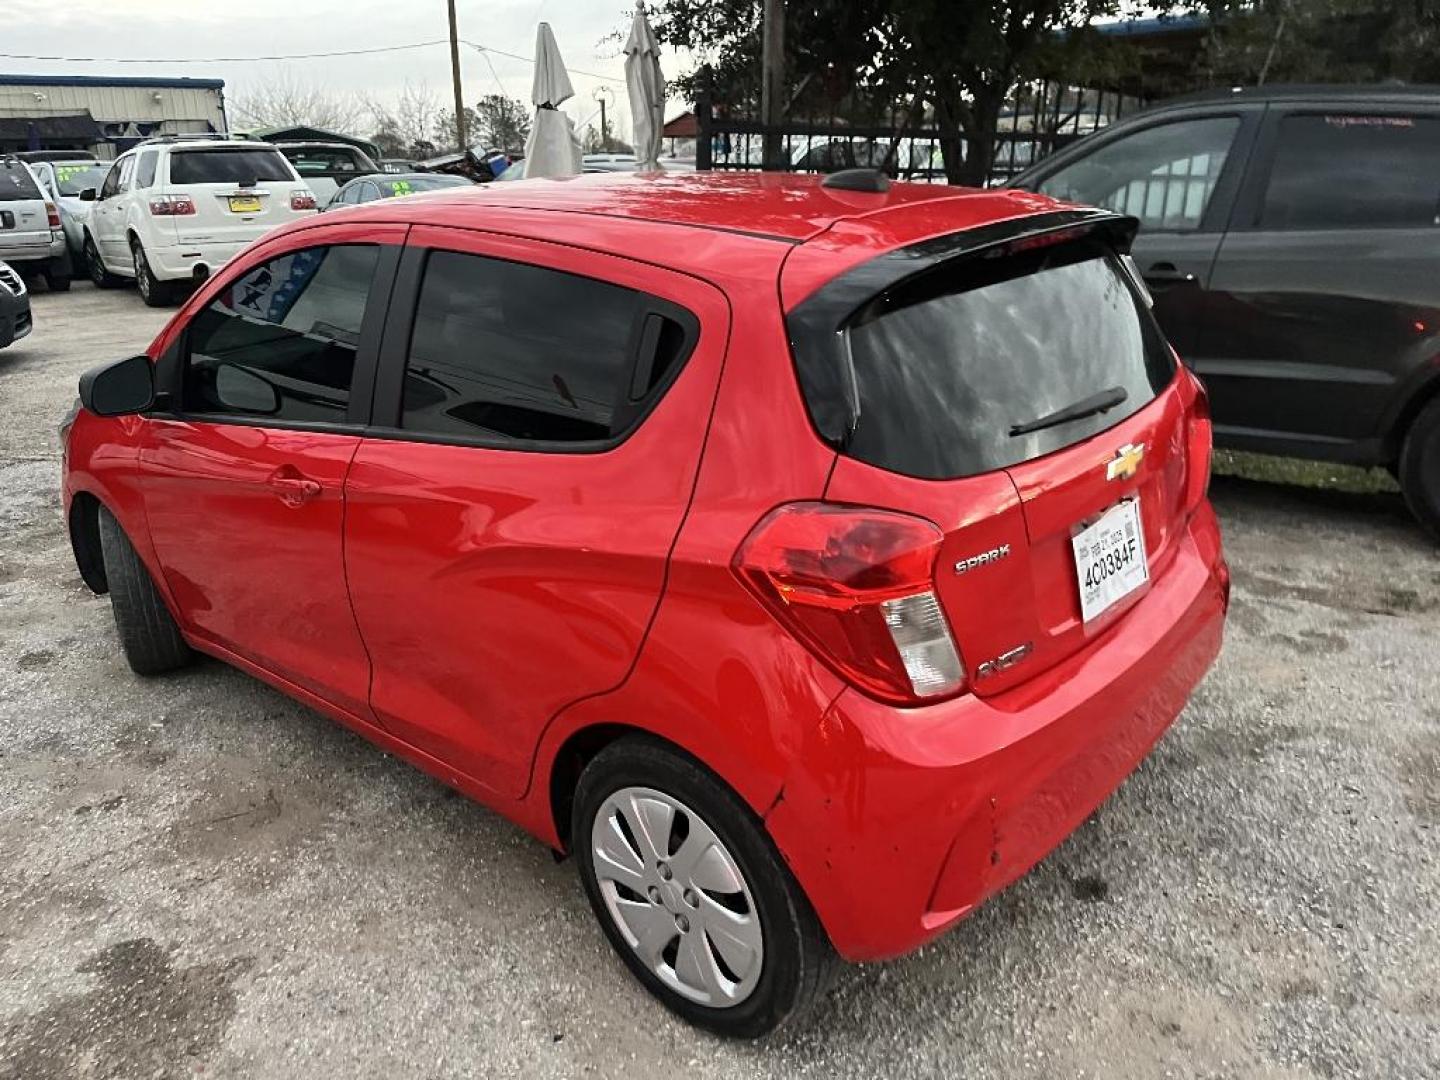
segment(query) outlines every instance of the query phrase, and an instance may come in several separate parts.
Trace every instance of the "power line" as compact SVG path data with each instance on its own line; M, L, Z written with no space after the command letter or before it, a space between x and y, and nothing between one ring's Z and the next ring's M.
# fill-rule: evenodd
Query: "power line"
M347 57L411 50L449 44L448 38L416 43L369 48L306 53L198 58L190 57L129 58L115 57L93 57L0 53L0 59L73 63L154 64L206 64L260 62ZM491 53L530 64L534 64L534 57L523 55L461 39L461 43L483 54ZM569 73L609 82L624 83L625 79L567 67Z
M284 60L311 59L365 55L430 47L448 43L448 38L410 44L360 49L310 53L234 57L184 58L178 57L154 58L84 57L0 53L0 59L12 59L51 62L141 64L235 63Z
M528 63L533 64L534 60L533 56L527 56L479 44L462 39L462 43L482 53L492 53ZM619 83L626 83L623 78L615 77L573 68L566 66L567 72L605 81Z

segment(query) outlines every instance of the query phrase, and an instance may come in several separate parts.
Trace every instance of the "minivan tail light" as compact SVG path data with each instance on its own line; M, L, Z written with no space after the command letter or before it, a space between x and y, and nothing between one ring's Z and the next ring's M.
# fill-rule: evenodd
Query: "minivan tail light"
M192 198L188 195L180 194L160 195L151 196L149 200L149 209L152 216L190 216L197 212Z
M45 204L47 214L48 226L51 230L58 230L62 228L62 222L57 208L54 203L47 201Z
M1198 378L1186 367L1182 365L1182 369L1193 385L1194 395L1188 410L1188 429L1186 475L1187 479L1185 506L1189 510L1196 508L1205 497L1208 491L1213 461L1213 428L1207 392Z
M317 210L317 203L313 193L305 191L303 192L292 192L290 199L290 206L292 211Z
M902 704L916 704L954 695L965 687L965 668L934 590L933 572L944 535L936 525L924 519L890 511L813 502L782 505L759 522L737 551L733 564L736 573L788 630L848 681L876 697Z

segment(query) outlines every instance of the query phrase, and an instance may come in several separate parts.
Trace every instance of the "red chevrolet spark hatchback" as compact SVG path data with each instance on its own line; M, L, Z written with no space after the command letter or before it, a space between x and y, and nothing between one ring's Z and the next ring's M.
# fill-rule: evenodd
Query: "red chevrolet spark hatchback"
M886 184L871 174L817 178L697 175L534 181L378 203L272 232L197 292L145 354L87 374L66 438L64 501L79 571L93 590L110 592L122 647L136 672L155 675L205 652L254 674L504 814L557 850L571 852L605 935L639 980L679 1015L723 1033L755 1036L770 1030L818 994L835 954L859 961L901 955L944 931L1043 857L1118 785L1173 720L1219 649L1229 582L1207 489L1211 436L1204 394L1163 340L1123 256L1136 222L1027 193Z

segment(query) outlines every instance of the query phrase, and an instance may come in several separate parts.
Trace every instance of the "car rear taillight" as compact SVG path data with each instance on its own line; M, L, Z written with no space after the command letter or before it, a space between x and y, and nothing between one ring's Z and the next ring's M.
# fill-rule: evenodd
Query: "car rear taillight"
M61 219L57 208L55 204L47 201L45 204L46 208L48 223L48 227L52 230L58 230L62 228Z
M187 216L196 214L196 209L193 201L189 195L182 194L156 195L149 198L149 211L154 216Z
M307 191L305 192L292 192L290 199L290 206L292 211L316 210L317 206L316 200L313 194Z
M1207 391L1197 377L1187 368L1182 365L1182 370L1193 385L1194 395L1189 407L1187 421L1186 508L1193 510L1206 497L1210 480L1213 454L1213 429Z
M957 694L965 685L965 669L934 591L933 573L943 536L938 526L924 519L889 511L812 502L782 505L760 521L736 552L734 570L786 627L848 681L879 698L909 705Z

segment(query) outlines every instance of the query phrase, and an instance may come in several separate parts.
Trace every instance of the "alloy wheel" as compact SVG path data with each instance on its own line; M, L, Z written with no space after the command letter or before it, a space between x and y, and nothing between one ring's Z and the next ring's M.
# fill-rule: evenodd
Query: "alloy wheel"
M609 795L594 818L591 839L594 873L606 908L621 936L656 977L687 999L712 1008L734 1007L749 997L759 982L764 960L763 932L754 898L737 861L713 829L691 809L665 793L647 787L624 787Z
M142 298L148 301L151 296L152 286L148 266L142 249L137 243L132 249L136 281L138 289Z

